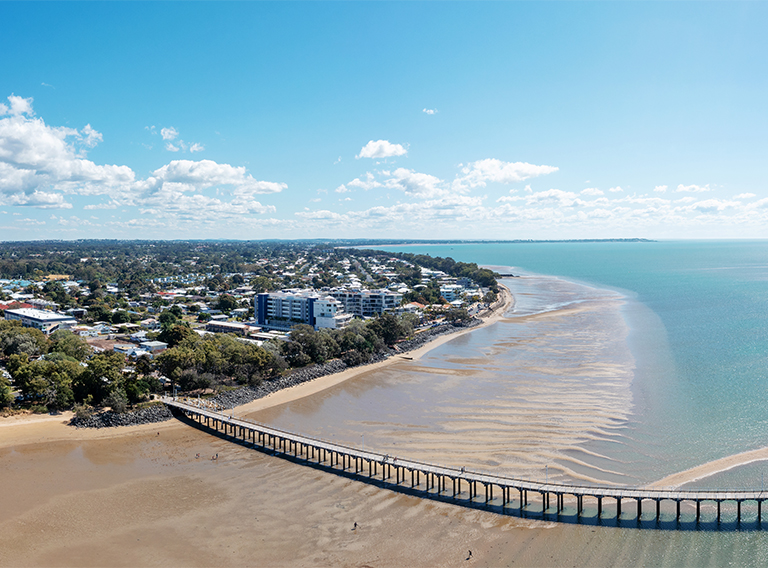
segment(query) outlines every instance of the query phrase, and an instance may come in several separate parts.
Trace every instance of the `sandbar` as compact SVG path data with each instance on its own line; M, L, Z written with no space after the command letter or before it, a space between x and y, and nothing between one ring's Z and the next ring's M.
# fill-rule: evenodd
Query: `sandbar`
M768 460L768 447L764 447L759 449L747 451L711 461L701 465L671 475L652 483L647 486L649 488L677 488L683 485L709 477L713 475L755 462Z

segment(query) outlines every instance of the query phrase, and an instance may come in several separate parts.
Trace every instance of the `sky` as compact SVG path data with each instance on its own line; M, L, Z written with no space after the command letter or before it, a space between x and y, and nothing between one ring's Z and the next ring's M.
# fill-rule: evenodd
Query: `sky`
M358 238L405 239L768 238L768 3L754 2L333 2L140 2L72 3L0 2L0 240L73 239L241 239Z

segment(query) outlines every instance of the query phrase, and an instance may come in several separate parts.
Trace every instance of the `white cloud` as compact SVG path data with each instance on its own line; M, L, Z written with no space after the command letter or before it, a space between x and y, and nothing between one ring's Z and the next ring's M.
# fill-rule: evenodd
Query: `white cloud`
M84 210L89 210L110 209L117 209L120 205L112 200L111 202L98 204L89 204L84 206Z
M444 183L438 178L428 174L420 173L404 168L399 168L392 172L392 176L382 184L387 188L398 189L409 195L425 198L430 198L443 195L447 192L440 186Z
M735 196L734 195L734 199L748 199L756 197L756 194L752 193L742 193Z
M101 134L88 125L80 133L76 129L49 126L40 118L33 118L34 112L25 106L30 99L15 98L12 102L18 112L0 120L0 194L6 195L4 201L16 204L43 207L68 206L61 195L54 198L55 192L91 195L116 191L134 182L134 173L129 167L112 165L99 166L84 158L85 149L101 140Z
M583 195L594 196L600 196L605 195L603 191L597 188L587 188L579 192Z
M658 185L660 186L656 186L653 191L657 193L664 193L667 191L668 187L667 185Z
M9 97L13 113L0 119L0 206L27 206L45 209L65 209L73 207L65 198L69 195L91 196L102 195L109 197L107 201L99 204L85 204L86 210L111 209L133 205L146 209L158 209L163 215L201 219L219 219L233 216L274 211L274 207L254 201L254 195L280 192L287 187L284 183L260 181L248 174L245 168L209 161L176 160L155 170L148 178L137 181L131 167L115 165L98 165L84 157L86 150L102 140L103 136L89 124L80 130L49 126L40 118L35 117L27 99ZM230 196L229 200L201 195L203 191L215 188Z
M180 147L176 146L170 142L166 142L165 148L167 151L174 152L178 152L180 149Z
M356 178L345 185L354 187L358 187L367 191L382 186L382 184L375 179L375 175L370 172L366 172L364 181L359 178ZM385 175L390 175L387 171ZM342 192L337 189L337 192Z
M103 138L102 134L92 128L90 124L86 124L82 131L81 136L82 141L85 146L89 148L95 147L98 143L102 142Z
M283 183L260 181L255 180L251 175L247 174L245 167L237 167L226 164L220 164L211 160L192 161L188 160L175 160L153 172L151 177L147 180L149 187L167 186L172 185L181 191L192 192L220 185L230 185L235 187L235 195L243 195L264 194L280 192L288 186Z
M679 184L677 187L676 192L685 192L694 193L705 192L712 191L708 184L704 186L692 185L684 186L686 185Z
M161 135L164 140L174 140L178 136L179 132L173 126L168 128L161 128Z
M32 108L33 98L24 98L12 95L8 97L10 104L10 114L16 116L24 114L28 116L34 116L34 112Z
M337 193L346 193L350 191L344 184L342 184L334 191Z
M564 207L570 207L586 204L583 200L579 199L576 193L564 191L557 189L552 189L544 191L533 193L525 198L528 204L533 204L545 202L555 203L559 206Z
M462 168L463 176L457 177L453 184L454 189L462 191L468 187L485 187L488 182L499 183L513 183L558 171L557 167L542 165L541 166L522 162L506 162L496 159L484 159L473 162Z
M193 143L190 147L189 149L190 153L193 153L202 151L205 149L203 145L197 143Z
M725 201L714 199L710 199L697 202L688 207L705 213L720 212L728 208L739 206L740 202L729 201Z
M610 187L608 191L612 193L616 193L625 191L619 186L615 186L617 187Z
M295 215L305 219L306 219L341 222L349 222L349 217L345 215L329 211L330 210L318 210L316 211L306 211L296 212Z
M436 109L430 109L424 108L423 111L423 113L425 113L429 115L433 115L438 113L439 111Z
M386 140L379 140L375 141L371 140L364 146L356 157L356 159L363 158L384 158L401 156L407 154L407 150L400 144L393 144Z

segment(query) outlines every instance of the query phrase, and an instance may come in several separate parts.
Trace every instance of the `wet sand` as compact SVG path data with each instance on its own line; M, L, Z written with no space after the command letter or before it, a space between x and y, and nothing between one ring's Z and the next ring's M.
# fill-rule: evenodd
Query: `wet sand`
M59 422L39 423L20 428L6 428L0 436L3 497L0 513L0 566L333 566L356 567L442 566L650 566L759 565L766 552L765 541L748 532L712 533L625 529L527 520L420 499L375 487L247 449L172 420L164 424L98 432L74 430ZM30 443L30 429L48 438L47 443Z
M426 353L452 340L497 322L504 318L504 314L514 305L514 297L506 286L500 285L501 296L488 312L481 316L482 323L474 327L441 336L417 349L402 355L397 355L380 362L353 368L335 374L322 377L291 387L284 389L236 408L236 412L241 415L248 414L313 395L355 378L370 374L402 361L417 361Z
M98 430L77 430L66 425L67 415L52 417L9 418L0 421L0 479L3 489L0 511L0 566L372 566L582 566L758 564L767 552L764 540L742 533L704 534L553 523L509 517L403 495L257 452L174 421L144 426Z
M742 466L761 461L768 460L768 447L758 449L744 452L709 462L684 471L673 474L646 486L650 488L677 488L683 485L696 481Z
M620 300L611 296L535 314L497 318L494 328L446 338L451 344L440 346L430 345L431 351L413 360L394 358L384 367L367 369L352 380L338 383L326 382L310 396L300 396L300 389L292 389L236 409L239 416L276 427L356 447L364 445L385 453L426 462L513 477L599 483L629 483L620 470L624 465L584 447L584 442L601 441L614 445L631 406L631 364L612 353L623 344L624 331L618 314Z
M4 430L0 443L0 458L3 464L3 505L0 515L0 566L205 566L257 564L267 566L463 566L471 548L473 564L495 565L499 554L513 559L528 554L532 539L551 528L551 524L507 518L390 492L249 450L173 421L151 428L142 426L110 431L108 436L74 430L57 421ZM29 443L31 431L47 436L47 443Z

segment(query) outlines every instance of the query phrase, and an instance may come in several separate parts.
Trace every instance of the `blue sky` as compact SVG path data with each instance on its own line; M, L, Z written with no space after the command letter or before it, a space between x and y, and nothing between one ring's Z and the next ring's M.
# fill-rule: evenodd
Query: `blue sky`
M768 238L767 3L498 2L184 3L2 3L0 11L0 240L99 238L493 238Z

